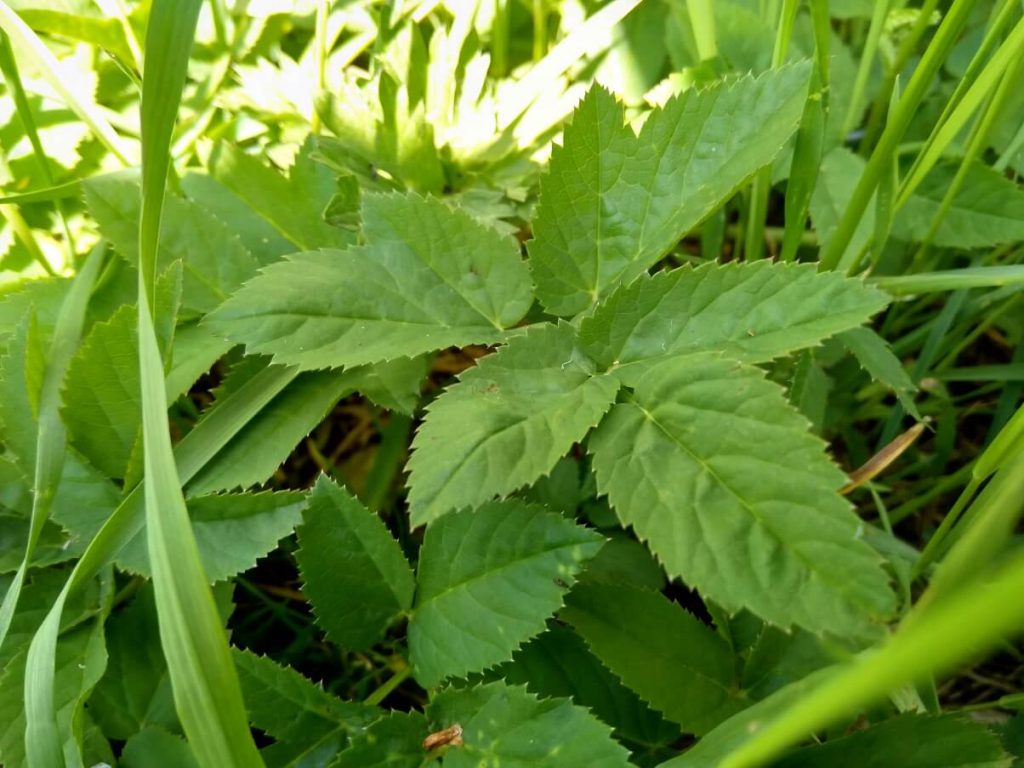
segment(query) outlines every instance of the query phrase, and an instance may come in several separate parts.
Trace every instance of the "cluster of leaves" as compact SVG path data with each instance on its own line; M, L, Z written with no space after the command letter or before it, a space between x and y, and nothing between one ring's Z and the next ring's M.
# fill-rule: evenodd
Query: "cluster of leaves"
M901 11L880 2L820 2L610 3L590 14L574 3L236 3L160 0L98 14L75 4L0 3L0 43L12 120L6 170L12 181L0 313L0 762L5 766L553 766L1009 766L1021 752L1021 716L990 728L956 710L1013 711L1021 697L960 701L936 682L1024 628L1024 561L1007 544L1024 503L1024 415L1019 406L1023 218L1021 102L1013 88L1023 27L1014 3L953 2L913 68L908 59L931 26L936 2ZM907 415L937 428L895 473L869 483L897 440L852 483L845 473L893 441ZM71 111L54 116L25 95L41 76ZM103 50L92 69L60 37ZM69 87L68 63L93 79L85 89ZM121 118L141 109L141 146ZM915 91L933 61L947 70ZM973 108L978 121L950 148Z

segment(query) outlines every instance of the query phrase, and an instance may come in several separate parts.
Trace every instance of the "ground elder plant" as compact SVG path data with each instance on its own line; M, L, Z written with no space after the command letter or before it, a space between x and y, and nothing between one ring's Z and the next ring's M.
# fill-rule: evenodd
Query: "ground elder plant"
M1024 33L1019 3L706 2L266 3L159 0L142 4L0 3L3 137L0 314L0 766L424 768L797 766L1010 767L1024 754L1020 652L1024 565L1015 534L1024 499L1024 411L1021 407L1024 102L1018 96Z

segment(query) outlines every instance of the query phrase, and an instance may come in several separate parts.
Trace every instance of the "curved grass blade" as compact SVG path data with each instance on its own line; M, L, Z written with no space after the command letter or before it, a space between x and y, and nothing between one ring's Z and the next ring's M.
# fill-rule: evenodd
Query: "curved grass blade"
M155 272L161 215L170 160L170 141L183 88L201 0L156 0L152 7L147 31L141 109L143 160L139 253L140 261L138 292L140 377L142 401L146 521L148 552L152 569L162 647L166 656L176 707L192 750L201 765L219 768L263 765L249 730L240 686L221 621L201 561L182 493L168 428L164 371L150 306L155 296Z
M101 244L94 248L72 285L60 312L47 360L39 398L38 425L32 505L29 534L22 561L0 607L0 647L2 647L17 605L23 583L45 523L49 517L51 504L62 473L67 444L65 430L59 414L61 384L70 361L79 344L85 319L87 305L102 264L106 247Z
M92 580L103 567L114 560L123 547L141 531L144 521L143 486L137 486L126 497L89 544L32 640L27 659L25 688L26 716L30 736L27 741L29 764L51 767L42 755L60 754L60 738L56 722L54 698L55 653L64 605L69 597ZM176 447L175 456L180 482L187 483L257 414L298 376L298 369L271 366L253 377L212 411Z

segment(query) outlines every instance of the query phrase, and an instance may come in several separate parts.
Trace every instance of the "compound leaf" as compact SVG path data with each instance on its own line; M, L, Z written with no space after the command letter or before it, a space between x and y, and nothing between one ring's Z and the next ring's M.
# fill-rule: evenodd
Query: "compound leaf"
M351 650L364 650L379 641L392 621L411 606L415 587L414 576L398 544L379 517L367 509L352 495L322 475L312 493L298 533L300 546L297 557L304 584L303 591L310 601L318 623L332 640Z
M310 369L359 365L412 356L449 346L499 342L526 313L533 301L529 273L520 256L516 242L431 198L397 193L364 196L362 214L365 247L299 253L266 268L206 319L213 330L246 345L249 353L273 354L274 361Z
M584 583L577 586L566 598L566 606L560 614L581 634L595 655L643 699L690 733L702 735L743 707L734 684L735 661L727 643L709 627L658 593L631 587Z
M451 510L465 506L474 506L527 485L551 471L558 460L598 422L614 400L619 383L608 376L594 376L594 363L579 351L572 328L564 324L539 326L512 340L496 354L486 357L428 407L428 414L413 443L409 499L414 526L428 522Z
M449 689L436 696L428 707L428 715L437 730L459 724L463 730L463 745L449 749L444 756L444 768L474 768L499 765L503 768L629 768L628 752L613 740L609 729L586 710L574 705L567 699L538 699L524 689L498 682L467 689Z
M663 257L685 234L732 195L739 186L758 169L769 164L796 129L805 103L809 67L803 62L767 73L684 93L650 115L638 136L625 124L623 107L601 87L592 88L564 132L564 146L553 151L549 171L543 178L529 256L540 300L552 314L571 316L587 309L618 283L628 283Z
M646 541L671 576L679 577L730 612L744 608L783 628L795 624L813 631L858 636L871 635L894 608L894 598L879 558L862 538L860 522L837 491L846 478L826 455L823 442L807 432L807 423L785 400L781 389L755 368L707 354L676 358L651 368L637 386L632 401L615 405L590 440L600 493L607 494L621 521Z
M546 620L560 607L563 595L586 560L595 554L603 543L598 535L557 514L515 499L447 515L428 527L420 554L416 603L409 625L410 656L418 682L429 688L445 679L480 671L511 658L518 645L543 631Z
M580 344L601 366L613 368L627 381L640 377L650 364L669 356L714 350L747 362L762 362L817 343L834 334L860 325L889 302L885 294L858 279L849 279L836 272L818 273L813 265L776 264L762 261L750 264L707 264L693 270L687 267L640 278L612 293L581 325Z

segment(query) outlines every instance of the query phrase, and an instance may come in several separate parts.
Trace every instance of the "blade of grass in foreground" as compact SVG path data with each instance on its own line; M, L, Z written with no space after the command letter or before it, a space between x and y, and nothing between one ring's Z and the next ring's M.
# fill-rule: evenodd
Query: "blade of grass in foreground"
M27 658L25 692L27 731L26 747L30 767L51 768L55 763L47 762L46 755L60 754L61 740L57 725L54 698L55 652L64 605L69 597L92 580L142 528L144 520L143 489L137 485L126 497L89 544L32 640ZM257 374L213 409L176 447L175 456L180 482L187 483L257 414L298 376L298 369L272 366Z
M186 75L201 0L155 0L151 9L147 32L141 108L142 148L142 203L140 223L138 313L139 357L142 403L147 544L152 570L161 641L168 666L177 711L193 752L201 765L213 768L263 765L249 729L241 691L225 634L201 561L183 496L168 429L164 372L150 308L154 298L154 278L161 214L170 159L170 141Z
M65 430L59 413L61 385L69 363L77 348L81 338L89 298L103 262L105 248L102 244L95 247L74 281L61 309L49 352L39 397L37 438L32 505L29 534L21 563L0 607L0 647L2 647L14 614L26 574L44 525L49 517L51 503L61 476L67 447Z
M837 668L776 717L760 724L747 740L720 763L720 768L750 768L765 765L791 745L885 697L892 690L934 674L942 674L977 657L1024 628L1024 602L1019 597L1024 587L1024 553L1017 553L989 578L965 585L919 614L909 614L907 623L883 647L860 656L851 663Z

